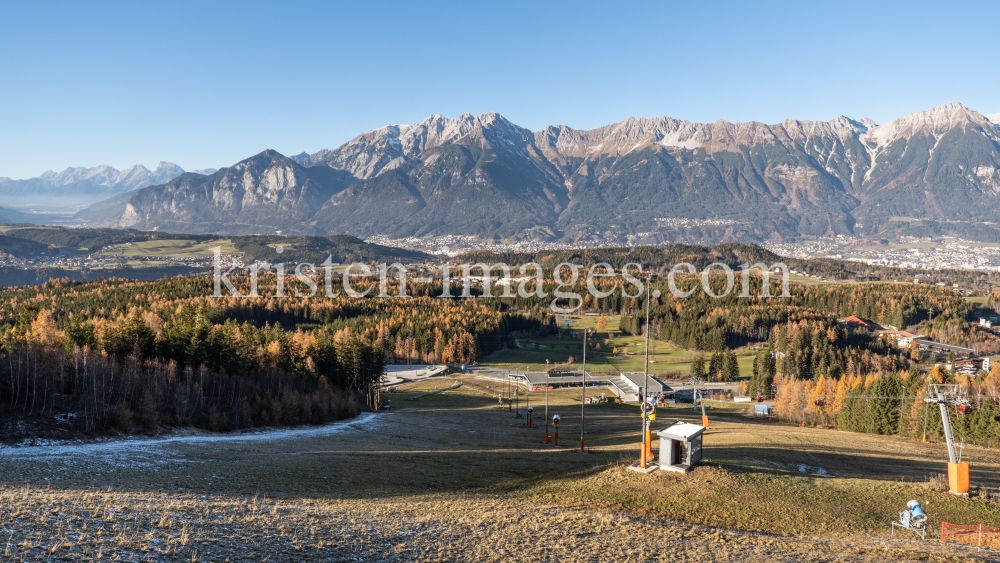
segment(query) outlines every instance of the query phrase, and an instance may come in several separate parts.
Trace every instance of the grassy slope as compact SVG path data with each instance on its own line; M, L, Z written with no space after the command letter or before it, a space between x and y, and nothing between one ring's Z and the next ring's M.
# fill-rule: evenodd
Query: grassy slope
M53 453L31 456L10 452L0 459L0 502L12 508L0 513L0 524L10 530L11 560L51 558L55 553L82 560L151 557L167 560L256 560L268 555L279 561L359 557L363 560L602 561L648 560L787 561L988 560L991 554L939 546L936 542L888 541L889 521L910 498L920 498L932 518L932 531L942 517L951 522L1000 525L999 508L934 491L922 483L927 475L944 469L942 445L757 422L715 408L705 442L706 464L686 476L657 472L644 476L625 469L636 458L639 420L636 406L607 404L587 406L587 456L577 452L580 406L575 393L550 393L550 411L562 415L561 448L543 445L542 393L530 396L540 419L533 430L495 406L489 381L463 376L404 385L392 398L393 411L334 433L270 441L204 443L112 448L82 456ZM1000 456L994 451L966 448L975 485L1000 485ZM660 409L657 428L675 419L698 420L688 409ZM410 396L445 387L456 380L464 381L462 388L409 401Z
M619 316L608 316L608 329L596 331L597 316L565 316L572 324L564 324L560 318L560 327L572 327L564 338L550 337L535 339L519 339L521 349L502 349L481 360L477 365L505 369L522 369L527 365L532 370L544 370L546 359L550 360L550 366L562 364L570 369L582 369L582 344L578 332L587 327L594 331L588 338L589 344L599 343L601 347L600 353L592 348L588 354L587 365L588 372L601 373L607 372L612 373L644 370L645 356L641 354L645 347L645 339L640 336L630 336L618 330ZM690 364L700 352L681 350L662 342L650 340L650 374L667 374L679 372L686 377L690 371ZM742 351L738 353L741 376L747 377L751 375L753 356L751 351ZM611 354L615 348L628 350L627 359L620 359ZM575 362L565 364L571 355Z
M705 438L706 464L688 475L658 472L643 477L624 468L637 458L639 421L637 406L607 403L588 407L587 444L595 453L582 459L571 452L579 443L579 401L576 391L549 393L549 410L562 415L562 451L553 451L540 445L544 430L523 428L523 423L494 408L488 382L468 379L461 389L410 401L394 402L406 414L420 412L423 420L463 416L471 421L467 428L485 432L503 452L484 453L495 467L509 470L511 479L498 479L495 486L531 501L582 502L704 524L780 534L847 537L859 533L881 536L889 533L888 521L912 498L920 499L934 522L1000 524L1000 507L977 501L959 499L925 485L928 476L946 471L946 454L942 444L923 444L912 440L842 432L755 421L744 416L744 409L712 409L712 426ZM1000 455L995 450L966 449L974 486L1000 487ZM659 408L654 428L661 428L678 419L700 424L700 413L684 407ZM466 449L475 449L476 436L449 434ZM530 399L541 419L543 393L534 393ZM408 386L405 395L432 388L430 382ZM462 472L462 479L475 479L476 470Z

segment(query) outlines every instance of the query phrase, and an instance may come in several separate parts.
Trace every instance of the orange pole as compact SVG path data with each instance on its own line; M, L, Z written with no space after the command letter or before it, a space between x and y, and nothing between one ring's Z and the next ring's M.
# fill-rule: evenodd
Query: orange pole
M942 520L941 527L941 537L940 542L943 543L945 542L945 524Z
M646 469L646 459L648 451L646 449L646 436L648 436L648 429L644 435L643 433L642 440L642 447L639 448L640 451L639 456L639 467ZM644 428L647 425L646 421L645 416L643 416L642 424Z
M551 437L546 429L545 443L547 444L551 442Z
M646 450L646 454L649 459L653 459L652 449L651 444L651 430L647 427L646 434L646 442L645 446Z
M583 453L584 453L584 438L585 437L581 436L580 441L580 452Z

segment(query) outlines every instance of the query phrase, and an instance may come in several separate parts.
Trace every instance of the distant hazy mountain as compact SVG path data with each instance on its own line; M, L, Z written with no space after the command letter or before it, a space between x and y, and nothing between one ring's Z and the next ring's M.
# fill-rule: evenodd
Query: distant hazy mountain
M326 167L305 168L274 151L265 151L231 167L222 169L209 176L185 173L164 184L147 188L93 205L76 216L84 224L129 227L153 225L150 230L185 232L269 233L288 228L291 233L323 234L323 229L310 227L307 223L333 194L355 180L349 174Z
M116 195L149 186L164 183L185 172L178 165L162 161L155 170L151 171L140 164L121 171L106 165L89 168L82 167L68 168L58 173L49 171L36 178L21 180L12 180L8 178L0 178L0 202L7 204L29 205L36 204L51 206L71 207L103 200Z
M437 115L411 125L391 125L362 134L336 149L286 158L270 150L208 176L183 175L163 185L145 188L114 204L80 214L87 222L145 229L240 233L256 232L382 234L401 236L452 234L580 240L619 240L631 234L646 242L679 241L761 240L837 234L874 234L911 227L915 218L956 229L979 222L989 237L1000 234L992 225L1000 192L1000 113L987 117L956 103L918 112L879 126L870 120L841 117L828 122L786 120L781 123L693 123L669 118L629 119L593 130L577 130L560 124L533 133L494 113L450 119Z

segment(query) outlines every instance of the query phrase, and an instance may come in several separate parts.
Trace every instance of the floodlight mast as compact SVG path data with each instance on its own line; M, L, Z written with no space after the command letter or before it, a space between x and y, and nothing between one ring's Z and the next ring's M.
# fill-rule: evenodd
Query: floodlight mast
M649 414L646 408L646 404L648 404L649 362L649 344L650 328L649 324L650 312L650 287L653 274L649 273L646 278L645 321L644 332L645 332L644 377L644 384L641 404L640 404L643 422L642 427L641 439L643 444L642 449L640 468L646 469L647 456L651 457L651 446L648 439L650 428Z
M650 332L649 327L650 305L650 287L651 276L647 276L646 290L647 290L646 300L645 331L645 340L644 385L643 400L648 402L648 389L649 340Z
M703 419L708 416L707 415L705 409L705 397L706 393L704 388L701 394L702 398L701 403L701 407Z
M586 345L589 328L585 328L583 335L583 355L582 388L581 413L581 427L580 448L580 452L584 454L584 436L585 432L584 428L585 424L585 413L584 406L586 402Z

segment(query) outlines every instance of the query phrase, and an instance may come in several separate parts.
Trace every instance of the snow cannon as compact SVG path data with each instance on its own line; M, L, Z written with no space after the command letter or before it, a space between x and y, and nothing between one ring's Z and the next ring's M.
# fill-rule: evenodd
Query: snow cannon
M915 500L910 500L906 506L910 513L910 520L914 523L922 523L926 521L927 517L920 505L919 501Z
M556 415L554 415L552 419L552 423L554 427L559 427L560 417L557 413Z

